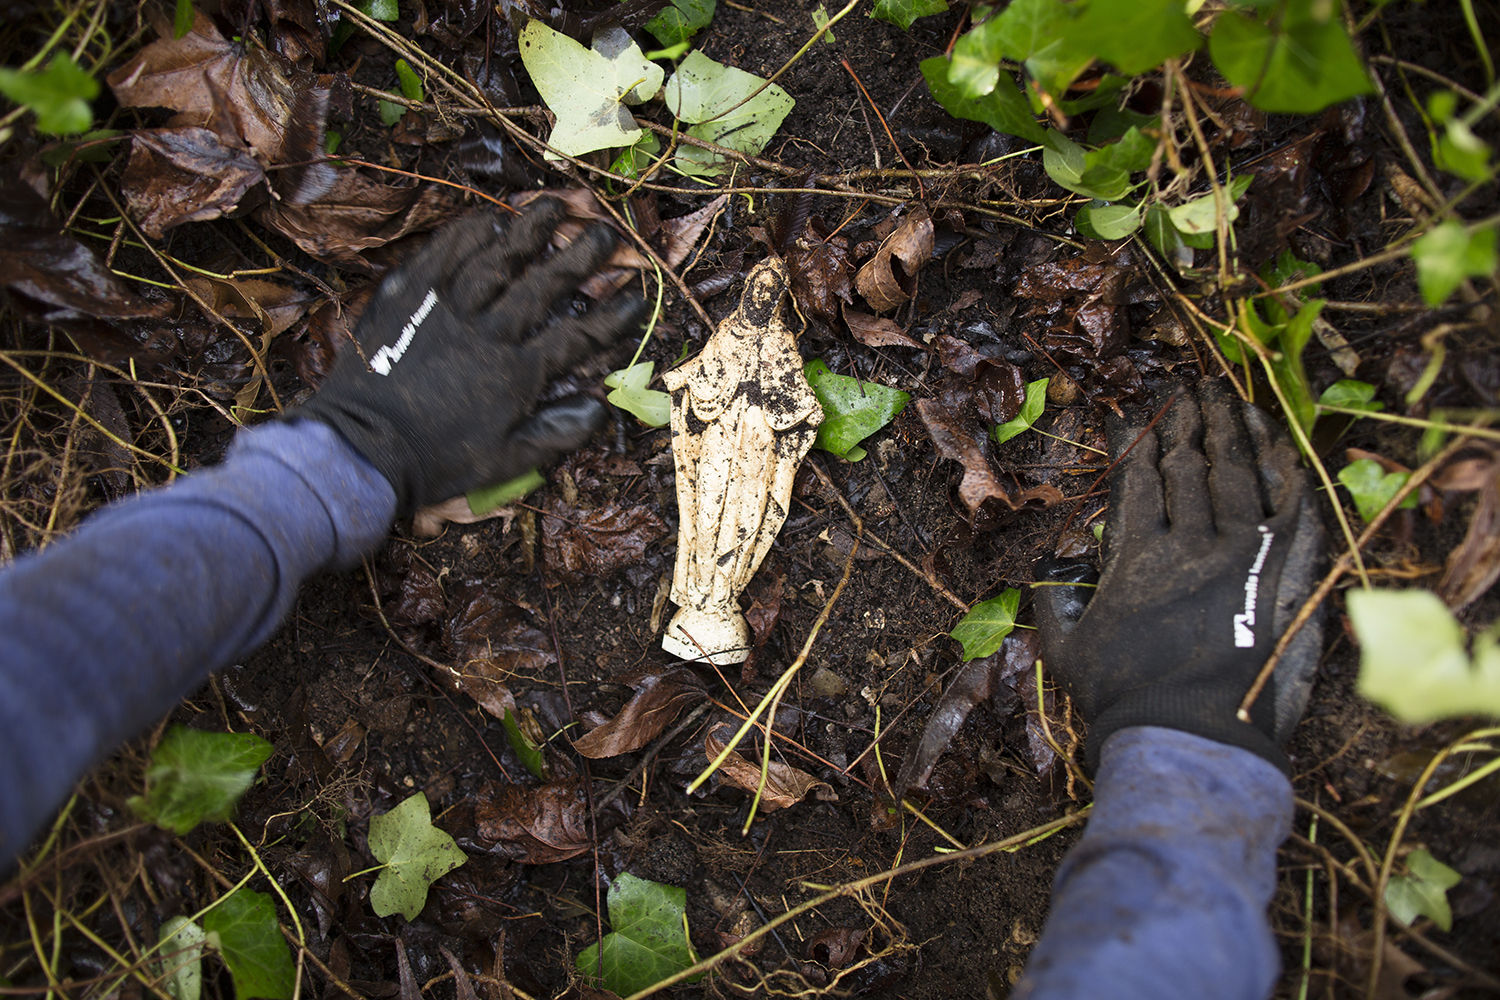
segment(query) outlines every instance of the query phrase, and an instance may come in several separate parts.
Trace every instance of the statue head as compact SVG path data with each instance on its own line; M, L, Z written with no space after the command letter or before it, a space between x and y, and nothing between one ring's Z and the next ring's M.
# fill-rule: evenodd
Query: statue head
M771 257L757 265L748 276L741 300L740 312L746 322L758 328L768 326L779 317L782 303L789 284L789 280L785 264L780 258Z

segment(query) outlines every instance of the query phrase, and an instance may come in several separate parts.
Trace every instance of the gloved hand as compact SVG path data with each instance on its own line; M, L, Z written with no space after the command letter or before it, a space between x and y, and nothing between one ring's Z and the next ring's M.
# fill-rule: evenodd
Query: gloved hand
M615 249L615 235L602 225L590 229L568 246L543 261L550 236L565 215L562 203L546 198L512 221L490 212L469 216L439 231L415 257L384 280L354 331L359 350L341 350L330 377L308 403L288 415L292 419L316 419L331 425L390 481L397 495L399 515L485 485L503 482L584 443L606 418L603 404L589 397L571 397L531 413L539 391L589 352L608 345L644 314L641 296L627 292L583 315L546 321L549 308L601 265Z
M1174 728L1253 751L1287 771L1287 762L1279 749L1301 717L1321 647L1321 623L1312 620L1297 634L1251 713L1252 723L1239 722L1235 711L1277 641L1310 592L1323 551L1322 527L1296 448L1264 412L1239 400L1217 383L1204 382L1197 398L1185 392L1112 473L1103 570L1096 588L1049 586L1038 588L1035 603L1045 665L1068 687L1090 728L1086 749L1091 770L1098 766L1101 744L1119 728L1147 725ZM1140 433L1146 422L1113 420L1107 429L1111 456L1118 456ZM1084 582L1093 568L1076 563L1047 567L1042 576L1058 582Z

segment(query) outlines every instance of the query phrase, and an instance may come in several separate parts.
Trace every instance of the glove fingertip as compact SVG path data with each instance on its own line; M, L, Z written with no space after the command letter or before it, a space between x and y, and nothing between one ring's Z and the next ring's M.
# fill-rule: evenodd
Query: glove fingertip
M1086 611L1099 574L1092 564L1076 560L1045 559L1038 566L1033 605L1045 646L1065 638Z

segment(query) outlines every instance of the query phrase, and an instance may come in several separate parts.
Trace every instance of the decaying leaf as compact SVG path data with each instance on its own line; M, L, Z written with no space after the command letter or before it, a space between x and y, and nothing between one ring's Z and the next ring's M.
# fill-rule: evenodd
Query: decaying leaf
M1451 608L1463 608L1475 601L1500 579L1500 454L1490 450L1488 464L1478 459L1471 463L1471 475L1481 493L1463 541L1449 555L1444 575L1437 591Z
M1045 507L1061 501L1064 496L1058 488L1050 484L1042 484L1025 490L1013 496L1001 484L991 468L985 455L983 441L969 433L962 422L935 399L917 400L915 406L940 457L958 461L964 466L964 475L959 487L959 496L972 516L979 514L986 502L995 501L1012 511L1027 507Z
M150 337L145 321L157 320L168 312L166 304L147 302L128 289L103 263L95 252L64 232L44 198L10 170L0 171L0 280L14 309L24 318L39 323L59 326L78 336L84 349L104 358L139 357L143 359L164 357L176 344L165 332Z
M1101 260L1094 259L1095 251L1067 260L1039 264L1022 272L1015 289L1015 296L1036 302L1029 314L1046 316L1052 325L1043 338L1044 346L1084 357L1104 360L1122 352L1128 343L1130 330L1126 308L1130 301L1128 287L1133 258L1126 247Z
M543 565L552 581L578 581L587 578L603 579L620 569L638 563L644 558L646 546L667 534L666 526L649 505L625 506L610 504L591 510L582 510L569 507L559 498L552 498L542 522Z
M791 281L791 290L798 309L806 316L830 326L834 324L842 307L853 303L853 270L846 238L829 234L827 225L819 216L807 219L804 232L788 235L785 257Z
M587 851L591 844L586 796L581 781L573 780L532 787L516 785L487 786L488 793L475 806L476 833L481 842L493 845L492 850L523 864L546 864L569 859ZM610 816L617 823L619 814L606 811L599 819L601 837Z
M869 347L893 346L922 349L923 345L914 340L902 331L894 321L881 317L876 317L853 309L845 308L842 313L845 321L856 340Z
M934 230L932 220L925 210L920 207L910 213L882 244L874 258L861 267L856 277L858 290L876 312L888 311L909 300L915 292L915 275L933 258Z
M494 592L494 588L481 581L472 581L459 584L451 588L444 630L444 643L460 668L465 674L482 670L487 677L506 678L518 673L533 677L556 659L550 638L531 625L526 613Z
M201 221L232 214L265 199L265 190L253 190L267 177L261 164L244 148L225 145L214 131L196 126L139 130L133 136L129 161L120 182L131 212L147 235L159 240L167 230L186 222ZM246 197L253 192L256 196L253 201Z
M754 795L760 789L760 806L767 812L794 806L812 792L821 801L837 801L837 795L831 786L798 769L773 759L765 773L765 784L761 785L761 764L749 762L735 750L727 755L716 772L726 783ZM711 761L722 753L734 733L726 723L709 733L705 739L704 752Z
M702 683L689 667L666 670L646 670L620 679L622 683L629 684L636 692L616 716L574 741L574 748L585 756L596 759L610 757L639 749L660 733L689 705L700 701L707 695Z

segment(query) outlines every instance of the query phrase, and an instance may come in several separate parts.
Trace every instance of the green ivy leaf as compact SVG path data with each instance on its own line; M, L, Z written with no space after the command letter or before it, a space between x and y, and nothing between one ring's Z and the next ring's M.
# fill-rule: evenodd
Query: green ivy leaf
M1333 104L1374 90L1343 26L1336 0L1283 0L1268 14L1269 24L1234 10L1223 12L1215 24L1210 41L1210 53L1215 66L1232 84L1246 89L1246 100L1264 111L1311 114Z
M385 814L371 818L368 839L369 851L385 865L370 892L370 903L375 913L382 918L399 912L408 920L415 919L425 903L430 884L468 860L449 834L432 825L428 802L423 792L417 792Z
M195 18L191 0L176 0L173 27L173 39L181 39L191 31Z
M630 413L652 428L666 426L670 421L671 398L667 393L647 388L654 375L654 362L645 361L611 373L604 378L604 384L612 389L607 398L610 403Z
M1416 263L1419 287L1425 300L1434 307L1445 301L1466 277L1481 277L1495 273L1497 266L1497 229L1492 227L1468 233L1461 222L1449 220L1431 230L1412 245L1412 255Z
M466 500L472 513L479 516L485 515L526 495L545 484L546 479L534 468L519 476L502 483L472 491L466 495Z
M962 660L966 661L991 655L999 649L1005 639L1014 629L1020 598L1020 590L1011 587L995 598L976 604L950 632L950 637L960 642L963 648Z
M909 30L911 24L916 18L945 12L949 9L946 0L876 0L875 6L869 17L890 23L904 30Z
M1168 213L1173 224L1179 232L1185 235L1212 235L1216 233L1218 214L1214 192L1210 193L1170 209ZM1238 218L1239 210L1236 203L1253 180L1253 175L1245 174L1232 179L1227 188L1229 204L1226 211L1227 221L1231 224Z
M949 82L949 60L939 55L921 61L920 67L933 98L953 117L982 122L994 129L1039 144L1043 142L1046 132L1034 119L1029 102L1016 86L1014 77L1008 71L991 92L979 98L965 98L956 86Z
M1061 186L1091 198L1109 202L1119 201L1132 190L1131 174L1149 166L1155 143L1132 126L1120 140L1090 152L1057 130L1047 130L1044 136L1043 165L1050 178Z
M1451 716L1500 715L1500 647L1494 626L1474 639L1472 661L1465 647L1465 633L1443 602L1429 590L1355 590L1347 598L1348 613L1361 647L1359 692L1403 722L1417 724Z
M1155 204L1146 209L1144 227L1147 238L1162 256L1180 270L1191 267L1193 263L1192 250L1181 234L1172 223L1168 211Z
M1017 417L995 427L993 435L997 443L1003 443L1031 428L1044 413L1049 377L1027 383L1025 400Z
M36 115L36 131L50 134L69 135L85 132L93 121L93 114L89 103L99 92L98 82L76 64L70 54L60 53L52 58L45 69L39 72L26 72L0 67L0 93L14 102L27 107Z
M668 47L686 42L698 31L709 24L715 12L716 0L672 0L671 4L646 23L644 27L664 46Z
M827 26L831 18L823 4L819 5L812 13L812 19L816 29L821 30ZM834 44L837 40L832 30L827 30L822 37L825 44Z
M1374 413L1383 410L1384 404L1375 400L1376 387L1368 383L1357 380L1345 379L1334 383L1319 398L1319 405L1334 406Z
M1080 234L1090 238L1109 240L1125 239L1139 229L1142 224L1141 206L1128 204L1113 205L1097 201L1079 210L1074 222Z
M612 172L626 177L635 178L657 158L661 150L661 143L655 133L643 131L641 138L634 144L623 149L610 168Z
M204 732L174 725L153 751L151 764L145 775L145 794L128 799L132 809L142 819L181 835L189 832L201 822L227 819L242 794L249 788L262 764L275 752L271 743L253 734Z
M618 996L628 996L646 989L694 964L694 955L686 933L685 919L686 893L684 889L641 879L626 872L621 874L610 887L607 902L612 930L600 942L585 949L576 959L576 967L584 977L593 980L602 973L602 985Z
M1433 146L1434 163L1439 168L1473 182L1482 183L1493 179L1494 174L1490 164L1492 151L1487 143L1474 134L1467 122L1462 119L1455 118L1447 123L1444 133Z
M1441 931L1448 932L1452 927L1452 915L1446 892L1462 880L1460 873L1436 860L1427 849L1417 849L1405 859L1409 874L1393 876L1388 883L1385 898L1388 910L1398 920L1409 927L1418 916L1427 916Z
M1155 68L1165 60L1194 51L1202 45L1203 39L1185 12L1182 0L1091 0L1080 16L1072 20L1065 29L1069 44L1077 50L1092 52L1098 59L1112 64L1126 75L1133 76Z
M174 1000L200 1000L202 988L202 957L205 949L206 935L204 930L187 918L179 915L168 919L161 925L158 951L162 958L157 964L157 972L162 978L162 984Z
M395 69L398 79L401 92L407 99L415 101L425 101L425 91L421 80L408 62L404 59L398 58L395 63Z
M398 0L367 0L360 8L361 12L374 19L385 22L395 22L400 18Z
M521 30L518 40L521 58L545 104L557 117L547 143L571 157L595 150L633 145L643 134L624 105L642 103L659 93L665 71L645 58L640 49L622 29L614 28L595 33L591 49L533 18Z
M814 446L851 461L859 461L867 453L858 443L888 423L903 410L910 398L909 394L890 387L845 376L833 374L824 361L815 359L805 365L804 374L823 408L824 414Z
M286 942L281 935L272 896L241 887L204 915L203 925L209 945L219 951L232 976L237 1000L291 1000L296 984L296 971Z
M686 57L666 85L664 96L668 107L679 119L690 124L688 135L752 156L761 153L796 102L785 90L774 84L761 88L766 82L763 78L720 63L695 50ZM681 146L673 162L684 172L698 176L711 176L722 172L729 166L718 154L693 146ZM760 89L754 99L745 99Z
M1386 473L1380 463L1372 459L1359 459L1345 466L1338 474L1339 481L1351 494L1361 517L1367 523L1371 521L1410 478L1410 473L1393 472ZM1401 504L1402 509L1416 508L1418 496L1413 491Z

